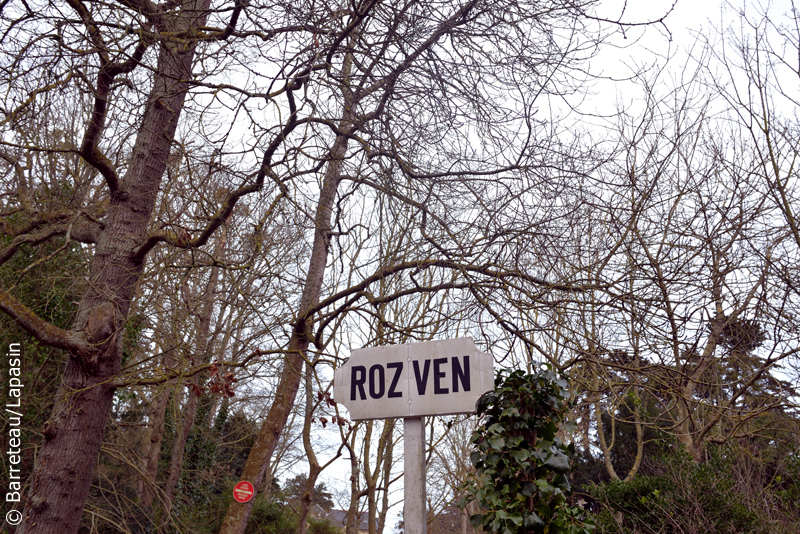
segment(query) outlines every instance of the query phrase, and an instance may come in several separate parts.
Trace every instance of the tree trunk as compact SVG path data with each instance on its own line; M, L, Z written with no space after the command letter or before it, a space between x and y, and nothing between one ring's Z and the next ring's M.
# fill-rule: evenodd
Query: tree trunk
M176 381L171 381L166 384L162 385L155 398L155 403L151 412L151 430L142 462L141 475L138 488L140 507L144 513L146 521L145 531L149 532L154 519L153 504L157 490L157 474L161 453L162 444L166 429L164 422L167 408L171 396L175 394ZM163 354L162 361L162 366L167 369L176 367L175 354L176 348L163 332L157 331L157 338L156 345ZM155 317L158 325L169 324L169 320L160 313ZM179 395L172 401L179 403Z
M326 266L332 225L332 215L348 140L346 136L338 135L331 149L315 216L315 233L311 258L296 321L293 327L281 376L273 403L260 430L243 469L240 479L250 481L256 489L260 488L265 479L266 470L285 424L294 405L295 398L300 385L302 368L312 332L309 311L318 301ZM234 502L229 506L219 534L243 534L250 516L255 498L245 503ZM342 131L348 132L352 129L354 104L347 100L340 127Z
M305 401L304 424L302 435L303 445L309 465L309 471L298 512L298 525L296 531L297 534L307 534L307 526L306 522L311 505L312 497L318 476L322 470L316 456L311 443L311 422L313 418L314 404L312 382L313 375L312 371L313 365L306 364L305 369ZM319 359L316 357L313 364Z
M199 383L199 375L194 375L189 383L194 386L189 388L182 425L175 425L178 432L172 447L168 474L164 489L165 497L165 525L171 512L176 488L180 479L187 440L195 421L198 405L198 396L194 393ZM216 292L219 275L219 267L215 265L211 270L209 278L202 296L202 306L198 324L195 333L196 346L193 352L193 356L190 360L190 367L196 366L208 360L208 342L210 335L211 320L214 307L214 301L213 296ZM223 233L216 248L214 256L219 257L225 245L225 238Z
M44 440L37 459L18 534L70 534L77 531L93 475L115 391L110 384L121 368L122 338L121 331L143 269L143 263L137 260L134 253L144 241L189 84L195 47L193 43L180 45L164 42L161 46L153 86L132 153L126 175L119 189L111 194L108 214L96 244L96 252L90 267L88 288L81 300L72 331L86 333L93 347L88 353L70 353L52 413L43 430ZM192 14L187 17L175 16L171 25L179 28L205 25L205 15L197 16L208 8L209 0L199 0L183 7Z
M382 468L390 467L391 463L386 461L393 448L392 445L393 441L394 419L386 419L384 422L376 453L376 462L375 471L371 472L369 465L369 451L365 445L364 468L364 474L367 486L366 490L368 502L368 534L378 534L378 512L377 508L378 502L377 496L378 486L378 480L380 479Z
M298 525L296 531L297 534L306 534L308 530L307 521L315 486L318 476L321 471L319 464L312 464L309 469L309 473L303 493L298 512Z
M359 499L367 492L358 490L359 470L359 466L356 442L359 427L362 422L356 422L350 435L350 441L346 443L346 447L350 455L350 471L351 469L350 484L351 494L350 505L345 520L345 534L356 534L356 524Z
M164 422L169 400L175 386L174 380L161 386L155 396L154 403L150 416L150 432L145 444L146 449L142 459L141 474L137 490L140 508L143 512L145 524L144 531L149 532L154 519L153 504L157 490L156 479L161 453L162 444L166 429ZM176 366L174 355L175 348L163 338L156 341L156 345L163 354L162 361L162 366L168 369ZM162 313L156 315L157 324L162 325L168 323Z
M384 457L383 475L382 492L382 504L380 512L378 516L377 533L383 534L385 527L386 519L389 509L389 487L391 483L391 471L394 447L394 437L393 435L396 419L388 419L383 423L391 429L388 441L386 445L386 451Z
M171 510L175 492L181 473L185 449L186 444L189 432L194 424L198 403L198 398L190 389L186 393L187 397L185 406L183 412L183 421L177 421L175 438L173 442L170 454L170 461L167 474L167 478L164 488L165 508L166 512L165 517L165 525L168 520ZM197 381L196 378L189 383L196 385Z
M165 430L164 420L169 397L171 392L171 387L165 386L157 393L155 405L151 413L151 423L152 427L147 444L147 448L142 463L142 473L139 486L140 507L144 510L149 522L152 522L152 506L156 489L156 477L158 464L161 453L161 447Z
M612 430L612 440L611 444L607 444L603 427L599 388L600 386L600 374L596 372L593 387L593 391L595 392L594 409L599 445L603 456L604 465L609 476L613 480L620 480L613 466L610 453L614 446L614 423L613 414L609 414L611 418Z

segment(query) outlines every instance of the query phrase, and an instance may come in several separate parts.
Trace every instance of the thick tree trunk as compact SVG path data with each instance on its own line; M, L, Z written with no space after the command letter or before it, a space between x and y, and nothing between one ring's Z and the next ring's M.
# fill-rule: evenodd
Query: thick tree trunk
M97 241L95 256L91 264L88 288L80 303L73 331L86 333L95 347L87 354L70 353L53 411L44 429L44 441L38 455L18 534L69 534L77 532L114 396L114 389L110 384L120 370L122 349L121 331L142 272L142 263L136 260L134 252L144 241L188 87L195 45L181 46L164 43L161 47L149 103L143 116L126 175L119 190L111 195L107 219ZM193 14L184 21L179 16L174 19L176 27L205 25L204 16L197 16L208 8L209 0L200 0L189 5Z

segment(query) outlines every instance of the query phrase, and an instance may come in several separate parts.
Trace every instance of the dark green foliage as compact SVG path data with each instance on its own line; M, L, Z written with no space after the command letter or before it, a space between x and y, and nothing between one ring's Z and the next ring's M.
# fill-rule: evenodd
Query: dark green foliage
M217 494L213 494L205 505L188 507L182 520L185 526L176 530L176 532L191 532L195 534L216 534L219 530L225 514L229 506L233 502L232 489L237 481L230 479L222 483L222 491ZM246 527L245 534L295 534L297 527L297 514L284 503L269 499L260 494L255 497L252 514ZM330 534L323 530L309 534Z
M655 475L637 477L630 482L614 481L589 488L589 493L596 499L601 508L596 518L599 533L657 533L716 534L792 532L791 525L769 520L759 504L772 499L766 494L755 495L751 489L741 485L747 482L740 471L742 450L727 445L726 447L708 447L708 461L697 465L688 454L680 449L659 458L651 467ZM774 519L782 512L771 505L769 513Z
M302 498L308 478L307 474L300 474L291 479L286 480L282 493L287 500L299 506L300 501ZM325 484L321 482L315 485L314 489L311 496L311 506L317 504L322 508L328 512L333 508L334 504L331 498L331 493L327 491Z
M216 464L225 466L227 470L235 479L241 473L250 450L253 446L258 429L258 422L239 412L231 414L225 412L225 418L222 422L223 430L219 437L220 441L215 460ZM215 426L219 426L223 413L219 413Z
M484 417L484 422L471 437L474 450L470 458L477 472L465 486L466 496L459 505L463 508L472 500L477 500L482 512L471 517L472 525L496 534L539 533L585 533L593 529L592 522L581 522L583 510L570 506L566 498L572 492L568 477L570 450L557 436L568 406L568 382L563 376L549 370L531 374L515 371L508 373L499 372L495 381L495 390L483 396L478 404L478 414Z
M181 472L181 485L184 495L195 504L201 504L209 499L209 494L221 491L220 481L215 470L221 434L217 429L216 425L211 425L211 411L215 405L213 396L205 392L198 401L199 404L195 422L187 438L183 468ZM227 414L227 402L219 412L222 416L223 409Z
M646 392L640 396L634 395L632 390L616 408L613 415L604 409L601 416L602 426L607 443L614 442L614 447L609 452L612 463L618 475L623 478L629 473L634 464L637 455L636 418L635 411L638 407L638 415L641 420L655 422L643 426L643 457L648 458L653 458L665 453L669 450L669 443L672 439L668 433L658 428L667 422L658 420L657 399ZM639 469L639 474L648 474L646 464ZM608 476L604 469L603 475Z
M274 501L269 501L259 496L254 504L252 513L244 534L294 534L297 527L297 516L289 507Z
M74 280L81 278L85 271L81 247L77 245L64 246L64 238L55 238L36 247L22 245L14 256L0 266L0 285L24 303L40 317L61 328L70 328L76 309L80 288L75 287ZM21 463L17 466L25 477L32 473L36 450L42 439L41 430L50 414L64 363L67 357L66 352L42 345L4 313L0 313L0 345L2 349L0 360L0 395L5 400L3 404L13 404L16 399L9 396L10 363L17 358L9 358L11 343L19 344L21 369L19 378L24 387L19 409L7 408L22 414L21 427ZM3 410L0 420L0 433L5 439L9 436L12 413ZM9 481L9 464L6 460L0 470L0 478ZM0 251L12 243L9 236L3 234L0 238ZM26 224L16 215L11 215L5 222L12 224ZM27 492L27 479L23 491Z
M335 526L332 522L326 519L317 519L309 516L308 521L308 534L341 534L341 530Z
M773 480L776 496L781 500L783 505L792 509L800 517L800 452L795 452L785 457L782 474L776 474Z

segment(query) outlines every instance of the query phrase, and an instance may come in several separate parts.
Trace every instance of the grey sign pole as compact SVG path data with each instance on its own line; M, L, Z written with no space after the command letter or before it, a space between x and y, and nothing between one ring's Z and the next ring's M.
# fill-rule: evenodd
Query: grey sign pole
M404 418L404 514L405 534L427 534L427 515L424 417L428 416L475 413L477 402L482 394L493 389L494 377L492 355L478 350L471 337L354 349L349 359L334 372L334 398L348 409L353 421L393 418Z
M427 534L426 478L425 473L425 429L423 417L405 417L404 422L404 529L405 534Z

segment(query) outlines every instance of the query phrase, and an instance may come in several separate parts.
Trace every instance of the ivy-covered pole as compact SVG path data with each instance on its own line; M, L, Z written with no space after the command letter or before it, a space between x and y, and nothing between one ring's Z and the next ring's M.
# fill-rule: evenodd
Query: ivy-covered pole
M426 491L425 462L425 429L423 417L405 417L404 423L404 534L427 534L427 514Z
M565 423L565 417L568 406L568 383L564 375L547 370L531 374L520 371L500 371L495 378L495 390L482 396L478 403L477 413L484 418L481 426L473 433L471 461L476 471L464 487L466 495L459 505L463 510L470 501L477 501L482 511L470 517L472 525L492 534L586 534L595 528L591 520L582 520L583 510L569 505L567 500L572 490L567 476L571 450L557 436L560 426L566 430L574 430L574 423Z

